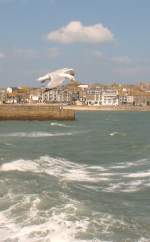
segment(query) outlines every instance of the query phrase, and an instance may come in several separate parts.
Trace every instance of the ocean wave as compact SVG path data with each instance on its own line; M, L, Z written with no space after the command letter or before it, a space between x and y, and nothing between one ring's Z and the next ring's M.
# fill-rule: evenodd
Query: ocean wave
M133 178L139 178L150 177L150 170L148 170L141 172L142 171L138 172L132 173L124 175L124 177Z
M132 161L128 162L129 161L125 162L121 162L117 163L113 166L110 166L111 169L124 169L132 167L144 166L148 164L149 162L149 160L147 159L139 159L141 160L137 160L130 162Z
M23 172L29 172L39 174L46 174L50 176L55 177L60 181L70 182L76 182L82 185L85 189L87 184L88 185L87 189L96 189L101 190L107 192L136 192L145 189L149 189L150 179L150 170L145 170L145 165L148 160L140 160L136 162L131 162L123 163L119 166L117 163L116 166L97 166L84 164L80 163L72 162L68 160L60 158L55 158L48 156L43 156L38 159L28 160L20 159L5 163L1 164L0 168L0 172L16 171ZM134 171L134 173L129 170L124 170L130 167L137 169L138 164L140 166L141 172Z
M137 192L141 190L147 186L146 182L143 180L138 180L136 181L123 181L116 183L111 183L106 187L103 189L103 191L108 192L117 192L130 193Z
M77 239L76 236L80 233L86 233L90 222L87 217L77 219L76 212L78 208L79 202L75 201L71 199L62 206L50 208L48 211L40 211L39 207L43 200L39 197L35 197L35 195L27 195L22 197L22 199L14 205L5 211L0 213L0 227L1 241L3 242L7 240L11 241L26 242L32 242L36 241L43 242L43 241L48 242L81 242L87 241L89 242L92 240ZM28 214L25 209L24 214L18 214L14 213L14 209L20 210L24 207L29 207ZM17 221L19 216L21 220L20 220L19 224Z
M62 123L55 122L51 122L50 125L52 126L65 127L70 127Z
M45 201L44 193L42 194L21 194L18 200L18 195L16 195L16 200L13 205L9 205L11 206L5 210L0 212L0 226L1 242L5 242L8 241L12 242L16 241L21 242L87 242L98 242L115 241L116 233L128 235L129 230L132 237L132 230L134 235L137 239L132 241L147 242L146 238L139 236L139 234L143 235L142 229L140 226L140 222L134 220L130 220L123 216L117 216L107 213L97 212L91 211L88 215L84 212L86 208L84 202L80 202L71 198L67 196L62 193L60 195L61 204L50 207L46 210L42 210L42 205ZM150 236L149 232L146 232L145 237ZM129 237L126 241L131 241ZM108 240L104 240L105 237Z
M109 136L114 136L118 135L123 136L127 136L127 134L123 132L118 132L117 131L109 133Z
M103 181L105 177L110 177L114 175L113 173L109 173L107 169L101 166L90 166L82 164L78 164L64 159L54 158L47 156L43 156L38 159L32 160L27 160L21 159L14 161L9 162L7 163L3 163L0 167L0 171L20 171L27 172L29 171L35 173L45 173L49 175L57 177L62 180L71 181L85 182L85 181L94 183L98 182Z
M0 166L0 171L32 171L37 172L39 171L38 166L39 165L35 163L37 162L33 162L30 160L25 160L22 159L14 161L7 163L5 163Z
M57 133L53 133L38 131L36 132L22 132L8 133L0 134L1 137L24 137L31 138L50 137L65 136L70 136L74 134L71 132Z
M20 190L19 186L22 187L22 184L18 184L15 177L15 185L10 186L10 182L6 177L6 182L10 187L7 189L5 188L5 193L8 192L0 199L5 205L6 201L10 201L0 212L0 229L1 241L4 242L8 241L13 242L15 241L22 242L98 242L115 241L117 232L119 237L121 233L136 238L137 239L133 240L126 238L127 241L142 242L149 242L146 239L150 234L149 230L143 230L143 221L140 225L140 221L131 221L127 217L106 213L96 212L82 200L76 200L72 198L65 192L68 182L78 182L78 185L86 191L83 192L88 192L88 188L96 191L96 192L100 190L104 192L136 192L141 190L150 184L150 181L148 177L142 177L142 179L137 177L125 177L128 173L116 172L109 166L96 166L72 162L68 160L46 156L42 156L37 159L29 160L19 159L11 162L3 163L0 167L0 172L14 171L25 172L32 172L38 175L45 174L50 176L57 177L59 186L61 186L61 189L57 191L57 202L52 201L56 195L44 190L38 194L32 194ZM16 185L20 192L16 194ZM27 184L25 185L30 186L30 180ZM4 184L5 179L1 180ZM136 161L140 163L141 161Z

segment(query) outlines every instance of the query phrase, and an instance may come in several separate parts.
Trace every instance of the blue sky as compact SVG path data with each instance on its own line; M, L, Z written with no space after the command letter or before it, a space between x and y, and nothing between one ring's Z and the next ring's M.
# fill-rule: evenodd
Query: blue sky
M35 86L39 85L35 81L38 77L54 69L66 67L72 67L76 70L77 78L82 82L102 82L108 83L113 81L120 82L137 82L143 80L150 81L150 33L149 29L150 17L150 0L58 0L0 0L0 86L19 86L24 85Z

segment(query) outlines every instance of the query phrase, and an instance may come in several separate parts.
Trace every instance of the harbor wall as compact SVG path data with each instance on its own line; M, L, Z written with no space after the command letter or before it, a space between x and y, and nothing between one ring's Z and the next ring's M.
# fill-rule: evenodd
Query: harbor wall
M0 120L43 120L75 120L75 111L71 110L65 110L61 107L60 106L44 105L28 105L20 104L22 105L8 104L3 104L1 105L0 106Z

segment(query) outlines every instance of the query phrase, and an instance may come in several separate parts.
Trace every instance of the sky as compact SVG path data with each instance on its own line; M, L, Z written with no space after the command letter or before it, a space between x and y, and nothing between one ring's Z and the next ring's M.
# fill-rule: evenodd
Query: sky
M39 86L39 83L35 80L39 77L51 71L65 67L74 68L76 72L76 77L80 82L85 83L93 82L100 83L110 83L114 82L127 83L133 83L141 81L150 81L150 33L149 29L150 19L150 0L0 0L0 87L15 86Z

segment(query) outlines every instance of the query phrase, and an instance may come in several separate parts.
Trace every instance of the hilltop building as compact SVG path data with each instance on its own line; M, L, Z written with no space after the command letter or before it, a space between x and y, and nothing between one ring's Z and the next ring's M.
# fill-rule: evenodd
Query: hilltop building
M6 97L6 89L2 88L0 88L0 104L1 104L5 103Z
M9 87L5 89L0 88L0 103L6 103L15 104L24 103L35 104L42 103L53 104L76 105L101 106L109 106L126 105L145 106L150 105L150 84L146 83L137 85L125 85L114 83L112 85L96 84L81 84L77 82L72 82L67 85L52 89L40 88L35 88L23 87L19 88L15 87Z

